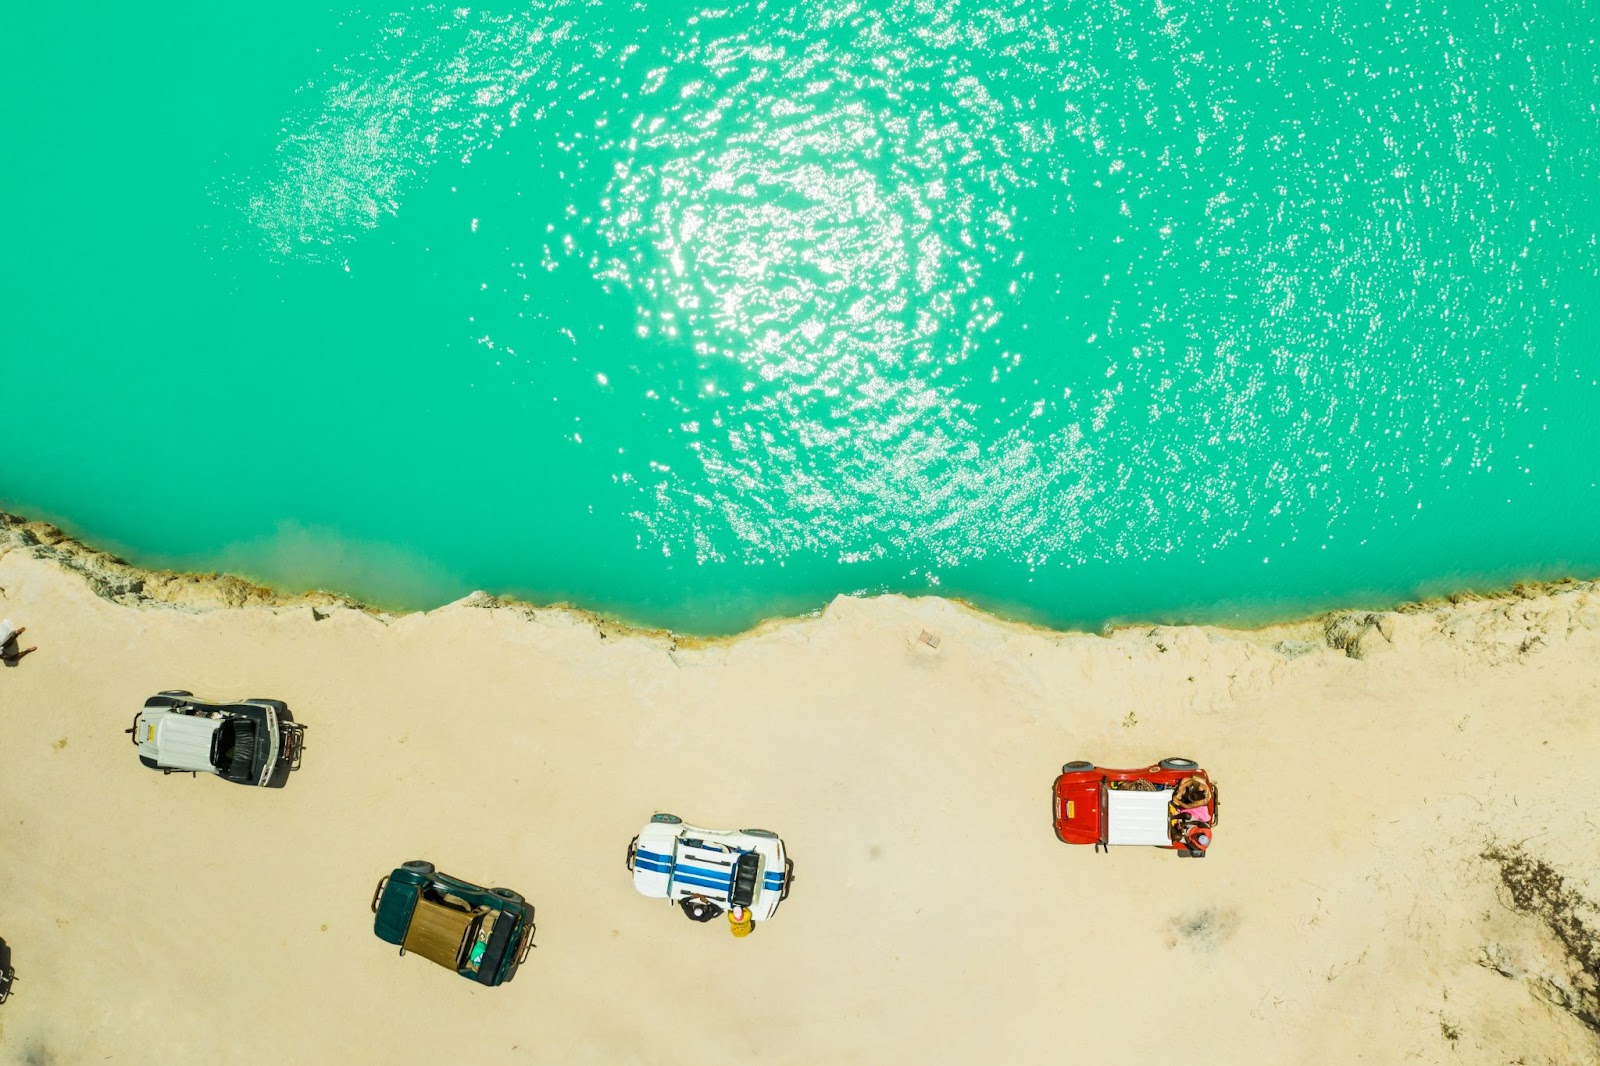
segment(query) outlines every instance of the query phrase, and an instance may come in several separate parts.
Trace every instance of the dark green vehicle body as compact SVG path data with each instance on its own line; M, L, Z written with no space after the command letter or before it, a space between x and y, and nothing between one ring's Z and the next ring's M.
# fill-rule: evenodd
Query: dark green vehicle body
M504 888L485 888L436 871L430 862L415 860L404 863L379 881L372 903L375 934L382 940L421 955L480 984L493 987L511 980L532 946L534 909L520 894Z

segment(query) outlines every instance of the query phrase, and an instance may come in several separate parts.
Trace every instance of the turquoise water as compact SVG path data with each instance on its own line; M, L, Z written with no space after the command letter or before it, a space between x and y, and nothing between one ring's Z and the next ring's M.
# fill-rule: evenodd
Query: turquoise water
M329 586L390 606L433 606L480 587L702 633L724 633L855 590L935 591L1057 626L1131 619L1251 621L1563 573L1600 575L1598 20L1589 4L1390 4L786 3L559 3L365 10L277 2L130 11L127 5L14 5L0 14L0 219L1 507L50 518L141 563L242 572L288 587Z

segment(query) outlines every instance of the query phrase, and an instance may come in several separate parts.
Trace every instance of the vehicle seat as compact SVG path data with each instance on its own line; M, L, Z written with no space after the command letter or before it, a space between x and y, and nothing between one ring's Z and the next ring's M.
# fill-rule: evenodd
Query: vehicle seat
M253 724L242 721L235 720L223 722L218 729L220 738L218 768L225 778L236 781L248 781L252 779L254 756L258 738Z
M753 903L759 881L760 856L754 852L747 852L739 856L734 865L729 898L731 906L748 907Z

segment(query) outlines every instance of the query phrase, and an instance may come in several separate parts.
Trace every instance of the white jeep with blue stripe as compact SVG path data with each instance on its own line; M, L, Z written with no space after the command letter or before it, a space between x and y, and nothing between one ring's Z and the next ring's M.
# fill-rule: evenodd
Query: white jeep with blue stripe
M664 898L679 905L691 920L705 922L735 907L744 908L753 922L769 920L788 894L793 877L792 862L787 858L781 838L766 829L716 830L686 825L675 815L658 813L628 845L627 862L635 889L647 897Z

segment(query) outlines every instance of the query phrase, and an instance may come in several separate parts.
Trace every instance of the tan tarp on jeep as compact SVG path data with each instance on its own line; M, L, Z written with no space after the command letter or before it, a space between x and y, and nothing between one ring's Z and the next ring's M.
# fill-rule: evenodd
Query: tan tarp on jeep
M403 945L406 951L413 952L450 969L459 971L464 962L467 948L476 937L476 928L482 915L419 897Z

